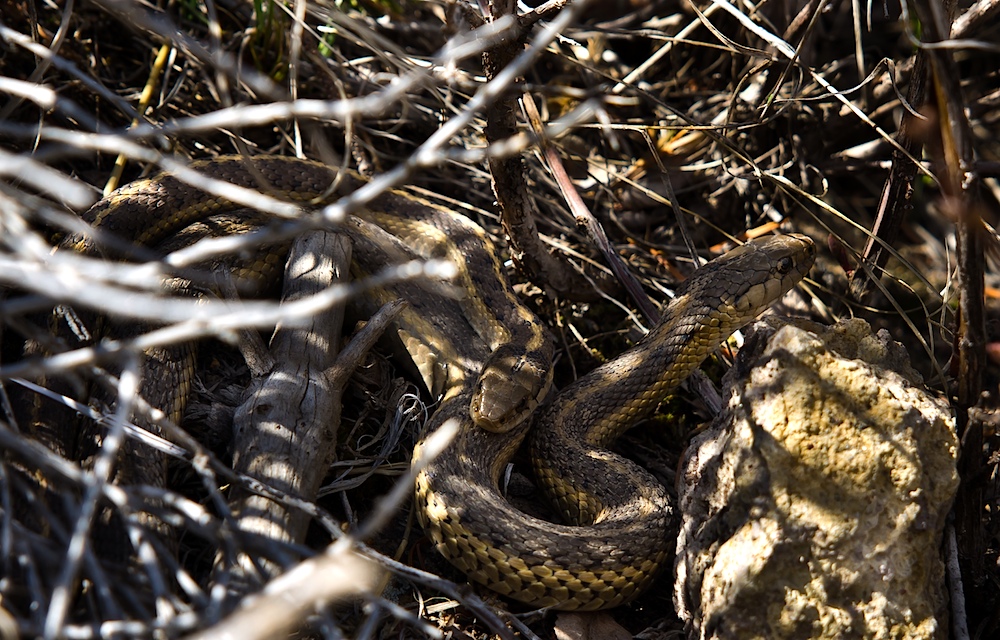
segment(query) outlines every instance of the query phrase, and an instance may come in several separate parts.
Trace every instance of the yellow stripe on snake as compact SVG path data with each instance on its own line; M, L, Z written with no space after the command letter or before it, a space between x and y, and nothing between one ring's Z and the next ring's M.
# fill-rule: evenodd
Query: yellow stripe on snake
M793 287L812 266L815 248L809 239L796 234L753 241L700 268L686 281L653 330L633 348L572 384L527 420L550 386L553 343L542 322L516 298L487 233L463 216L398 190L382 195L342 225L355 242L357 269L363 273L411 256L448 258L457 264L462 298L458 305L433 286L401 285L376 292L379 300L402 296L411 303L397 324L398 334L440 404L425 428L425 435L452 417L462 425L454 442L418 476L415 493L419 520L438 550L472 580L532 606L590 610L616 606L640 594L662 567L673 544L670 533L675 516L664 488L639 466L606 450L609 444L656 408L720 343ZM99 202L85 217L94 225L135 243L152 246L190 224L240 207L207 195L167 174L130 184ZM267 156L252 159L223 157L191 165L208 176L310 206L335 199L331 187L344 194L362 183L356 174L338 171L316 162ZM568 524L554 524L530 517L510 506L498 489L499 476L531 428L531 454L537 477ZM75 238L63 244L91 253L98 251L92 241Z

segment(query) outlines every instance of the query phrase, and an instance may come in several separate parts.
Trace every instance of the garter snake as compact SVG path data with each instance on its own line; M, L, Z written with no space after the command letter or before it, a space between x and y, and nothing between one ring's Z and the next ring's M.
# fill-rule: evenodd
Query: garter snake
M793 234L752 241L701 267L678 289L677 296L648 335L628 351L577 380L535 415L531 441L532 459L537 478L569 525L558 525L527 516L513 508L497 490L499 476L528 430L525 424L504 435L473 428L463 428L454 444L417 479L418 515L440 552L474 581L532 606L587 610L610 608L632 599L650 584L672 547L673 512L666 491L653 477L633 463L606 450L605 446L654 410L661 399L680 384L729 335L756 317L803 278L814 262L815 247L806 236ZM464 404L460 399L437 410L433 423L451 417L463 420Z
M553 343L541 322L515 296L486 233L464 217L403 192L390 192L379 197L343 225L356 241L371 246L361 270L377 268L377 261L414 252L425 257L446 257L457 263L464 299L458 311L449 311L452 302L420 287L382 290L382 297L409 297L412 308L402 316L397 329L432 393L442 398L425 432L454 417L462 425L458 436L447 450L418 475L415 494L419 520L439 551L473 580L527 604L571 609L604 609L631 599L648 585L667 557L673 513L664 489L638 466L604 450L605 446L647 414L731 333L748 322L798 282L811 267L815 247L805 236L791 235L754 241L699 269L682 287L656 327L632 349L577 381L537 414L531 444L537 475L553 491L560 514L572 525L559 525L531 518L511 507L496 488L500 473L529 431L525 418L548 390ZM190 224L236 207L167 175L130 184L95 205L85 218L94 225L137 244L152 245ZM333 199L332 186L342 193L356 189L362 178L309 161L274 157L253 158L251 171L245 158L223 157L191 165L208 176L310 206ZM63 244L92 254L98 250L92 239L74 238Z
M406 192L393 190L382 194L355 215L403 239L421 258L445 258L456 264L465 315L490 350L469 401L471 414L480 427L498 431L523 421L551 386L552 341L510 288L496 252L484 230L465 217ZM248 225L236 225L230 218L234 215L259 219L260 215L191 186L168 173L128 184L96 203L83 217L96 229L138 247L176 246L176 236L209 220L214 226L246 233ZM276 156L258 156L251 160L238 156L223 156L191 163L190 168L214 180L249 189L258 189L273 197L300 204L305 212L358 188L365 180L352 171L339 171L319 162ZM274 270L275 252L262 251L239 271L254 279ZM108 253L93 237L76 235L65 240L61 246L87 254ZM424 354L417 366L445 367L445 360ZM420 371L426 380L434 377L430 371ZM439 394L441 382L429 390ZM176 394L180 403L187 391ZM175 403L173 414L179 413L180 405ZM353 226L355 234L364 232Z

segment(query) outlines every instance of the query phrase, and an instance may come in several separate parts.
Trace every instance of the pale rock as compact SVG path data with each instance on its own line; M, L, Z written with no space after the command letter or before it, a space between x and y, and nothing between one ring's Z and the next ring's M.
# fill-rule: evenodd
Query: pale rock
M692 638L946 638L949 630L941 549L944 522L958 486L956 429L948 403L924 390L903 349L882 333L876 336L863 320L844 321L831 328L811 323L784 324L772 319L760 323L725 382L730 403L709 429L692 440L678 477L683 522L677 548L674 602Z

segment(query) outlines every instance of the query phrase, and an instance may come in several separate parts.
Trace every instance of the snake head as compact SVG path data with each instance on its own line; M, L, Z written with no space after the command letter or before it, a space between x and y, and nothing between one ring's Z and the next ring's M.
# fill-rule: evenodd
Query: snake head
M524 350L511 344L502 344L493 352L484 365L477 381L471 403L470 412L476 424L489 431L501 433L509 431L524 421L547 394L552 384L552 370L542 355L530 350Z
M720 333L720 340L749 322L796 285L807 274L814 262L816 253L815 244L807 237L798 233L754 239L711 261L698 270L677 289L677 299L670 309L672 316L683 319L682 324L706 327L710 333Z
M761 309L776 301L802 280L814 264L816 253L815 244L807 236L792 233L787 235L766 237L752 240L714 261L718 266L717 278L726 282L725 293L719 295L732 305L737 313L748 321L760 313Z

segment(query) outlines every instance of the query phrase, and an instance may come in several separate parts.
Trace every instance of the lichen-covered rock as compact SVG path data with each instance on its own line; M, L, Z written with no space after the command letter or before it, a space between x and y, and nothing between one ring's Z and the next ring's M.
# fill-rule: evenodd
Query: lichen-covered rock
M949 405L922 389L903 349L859 319L828 328L806 322L783 326L771 319L746 346L726 382L732 400L710 429L693 439L679 477L683 521L677 547L675 597L678 613L687 621L691 638L945 638L948 634L947 601L940 550L944 522L957 488L957 441Z

